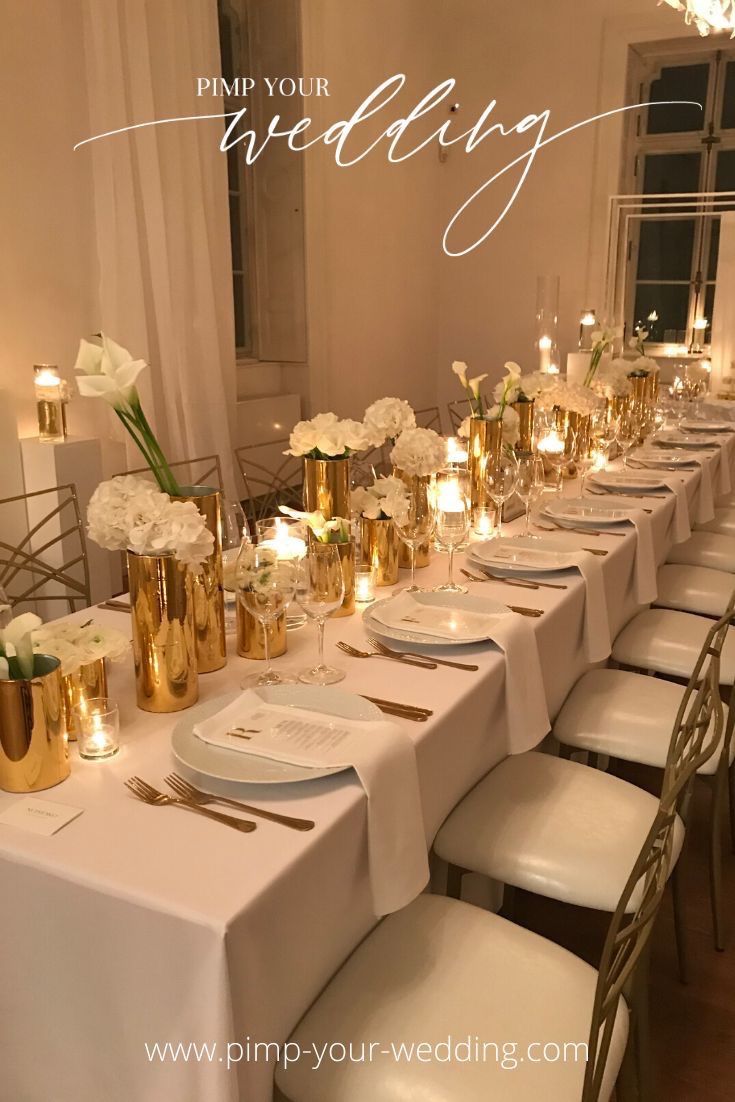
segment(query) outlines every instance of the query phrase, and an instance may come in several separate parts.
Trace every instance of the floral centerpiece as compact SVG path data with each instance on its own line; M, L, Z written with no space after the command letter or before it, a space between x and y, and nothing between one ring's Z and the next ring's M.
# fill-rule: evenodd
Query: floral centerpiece
M361 552L363 561L371 563L375 571L375 581L378 586L397 584L398 577L401 542L394 522L404 525L408 518L410 502L407 486L403 479L392 476L377 478L371 486L355 488L351 496L352 511L360 518Z
M341 420L333 413L324 413L296 424L290 435L289 447L285 454L303 458L303 504L306 512L319 512L328 518L348 515L350 481L349 456L370 446L373 439L364 424L350 419Z
M394 468L409 478L423 478L433 475L444 466L446 459L446 444L442 437L432 429L417 427L408 429L401 433L390 453L390 460Z
M118 662L130 651L130 643L126 635L113 628L89 622L81 624L62 620L40 625L32 633L33 651L52 655L60 660L62 676L74 675L83 667L107 659Z
M629 340L629 347L632 351L627 360L629 378L645 378L658 371L658 365L655 360L647 356L645 352L645 343L649 335L648 331L638 327L634 336Z
M485 409L484 400L480 392L480 384L488 377L487 373L468 379L467 374L468 369L466 363L461 361L453 361L452 370L458 377L467 394L471 412L470 416L483 417Z
M556 408L584 416L588 416L596 412L604 406L604 399L587 386L575 383L570 383L556 375L553 382L540 393L537 400L541 409L550 410Z
M363 423L372 447L379 447L388 440L393 444L402 432L416 426L415 414L409 403L401 399L388 397L377 400L366 409Z
M102 332L99 345L82 339L74 369L78 374L77 385L80 396L101 398L109 403L141 452L156 479L161 490L173 495L181 495L181 490L142 408L136 385L136 381L141 371L148 366L143 359L135 360L127 350Z
M408 494L404 481L396 476L384 476L376 479L372 486L355 488L351 494L351 504L353 513L362 518L370 520L390 520L394 517L404 514L408 506Z
M613 347L615 341L621 338L623 334L623 327L611 327L603 326L603 328L592 333L592 340L593 344L589 367L584 379L584 386L590 387L599 368L604 354Z
M597 394L607 399L624 398L629 396L632 392L632 385L629 377L630 361L619 357L600 366L592 381L591 388Z

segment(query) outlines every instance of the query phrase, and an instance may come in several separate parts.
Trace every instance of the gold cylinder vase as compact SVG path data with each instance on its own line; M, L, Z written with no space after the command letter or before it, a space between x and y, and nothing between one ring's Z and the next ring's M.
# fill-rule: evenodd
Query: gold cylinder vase
M196 637L197 668L199 673L211 672L222 668L226 663L226 647L222 547L221 492L206 486L185 486L175 500L193 502L205 519L207 528L213 535L215 541L213 551L193 577L194 620Z
M376 586L390 586L398 583L400 550L403 544L391 519L373 519L361 517L361 560L373 566Z
M566 418L566 453L570 458L570 463L564 469L564 477L574 478L578 475L577 460L586 453L589 448L591 428L591 416L572 411L567 411Z
M427 539L415 549L415 569L425 568L429 566L431 558L431 539ZM393 476L401 479L408 488L409 493L413 492L413 485L418 482L427 486L431 483L431 476L414 476L408 475L397 467L392 467ZM399 558L399 569L411 569L411 551L409 546L400 539Z
M533 451L534 437L535 402L531 401L519 401L512 403L512 407L519 416L519 435L515 448L516 452L529 453Z
M487 474L492 464L498 461L502 450L503 422L497 419L488 420L471 416L470 421L469 450L469 460L470 488L473 524L478 514L495 507L489 493L487 483Z
M265 633L268 632L269 655L271 659L279 657L287 651L286 612L282 613L266 627L250 613L240 594L238 593L236 609L237 637L237 652L239 656L253 660L265 660Z
M108 696L106 664L105 659L101 658L82 666L72 674L62 675L62 699L65 724L69 740L75 741L77 737L77 727L75 713L75 708L88 700Z
M70 770L62 694L62 683L59 660L52 656L36 654L34 658L34 675L30 679L0 680L0 789L8 792L21 793L37 792L57 785L69 776Z
M305 512L321 512L326 520L338 517L350 519L350 472L349 459L320 460L304 457L303 484L303 500Z
M193 581L190 571L171 555L137 555L128 551L128 570L132 617L133 653L135 670L137 704L142 710L158 713L174 712L190 707L198 700L198 677L194 614Z

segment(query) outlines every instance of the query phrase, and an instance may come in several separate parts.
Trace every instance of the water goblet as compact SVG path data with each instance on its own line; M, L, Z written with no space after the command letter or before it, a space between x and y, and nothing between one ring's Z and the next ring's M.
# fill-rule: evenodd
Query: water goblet
M299 564L296 586L296 599L308 618L316 623L318 631L318 659L315 665L299 672L299 680L307 684L326 685L337 683L346 677L344 671L326 664L324 658L324 634L326 620L340 608L344 598L345 586L338 544L314 543Z
M455 471L438 472L437 479L435 516L435 535L440 548L448 551L448 579L446 583L435 587L435 592L467 593L467 587L455 583L453 573L454 551L465 542L469 533L471 514L468 478Z
M529 538L538 538L531 536L530 529L531 510L541 499L545 490L545 476L543 462L540 457L532 453L521 453L518 457L518 476L516 484L516 492L525 507L525 526L524 535Z
M518 464L515 454L511 449L504 446L499 456L491 460L486 471L486 482L488 493L496 508L496 521L495 536L500 539L502 535L502 511L505 501L511 497L515 489L518 476Z
M406 592L419 592L415 577L416 550L433 535L435 524L434 504L430 487L427 482L420 478L413 478L409 487L407 509L392 519L399 536L410 548L411 574L411 583Z
M261 674L250 674L243 681L240 687L245 688L294 683L295 677L278 673L271 665L270 652L270 635L277 620L285 611L293 597L298 576L294 562L279 560L273 549L255 547L241 551L237 564L237 578L238 596L248 613L253 616L263 631L265 668Z

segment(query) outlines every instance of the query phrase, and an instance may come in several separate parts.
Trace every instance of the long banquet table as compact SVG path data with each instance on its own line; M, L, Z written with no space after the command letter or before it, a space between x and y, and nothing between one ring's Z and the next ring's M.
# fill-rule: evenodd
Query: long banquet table
M137 773L158 787L175 764L168 742L178 716L150 715L135 708L131 662L111 666L110 695L120 703L123 749L107 763L82 762L73 748L72 777L40 797L84 810L81 816L49 839L0 826L0 925L3 949L0 989L0 1102L162 1102L265 1102L272 1097L272 1065L262 1056L227 1069L225 1042L282 1042L334 971L375 922L368 879L365 794L351 772L301 785L230 790L242 799L317 820L316 830L303 834L260 820L256 832L244 836L196 816L146 806L128 795L122 779ZM415 744L428 845L453 805L509 751L504 692L504 657L493 645L464 647L461 656L481 665L475 675L442 668L429 672L385 662L351 659L334 648L339 638L360 646L366 637L359 615L327 624L327 659L348 671L340 689L429 706L435 714L426 725L397 720ZM538 643L549 714L553 717L587 665L582 646L585 587L578 573L564 574L565 591L511 589L498 582L472 588L498 600L543 608L544 616L532 622ZM633 580L637 541L632 527L624 538L564 533L567 540L608 551L601 561L612 636L638 611ZM656 562L664 561L674 538L674 495L641 503L650 508ZM232 656L226 669L199 679L203 702L237 686L249 662ZM145 1045L219 1042L213 1058L149 1059ZM278 664L299 668L313 657L316 641L308 627L289 636L289 652ZM716 488L720 461L733 469L735 434L707 458ZM682 472L692 517L696 514L701 474L697 467ZM446 557L437 555L419 578L428 587L445 579ZM119 627L126 622L123 614L100 610L94 615ZM18 797L1 794L0 812Z

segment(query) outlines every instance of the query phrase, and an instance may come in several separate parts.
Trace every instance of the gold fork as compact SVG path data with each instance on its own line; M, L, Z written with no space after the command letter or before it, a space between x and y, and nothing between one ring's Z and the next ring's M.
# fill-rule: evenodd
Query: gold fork
M340 641L336 645L342 652L352 657L364 659L371 658L383 658L424 669L437 669L436 663L427 658L426 660L409 658L401 658L390 655L361 651L347 643Z
M234 808L299 831L309 831L315 827L315 821L285 815L259 808L222 796L211 794L198 789L175 772L165 778L166 783L180 796L198 804L215 803Z
M506 578L489 574L485 576L479 576L470 572L467 569L461 568L461 573L469 580L477 582L486 582L495 581L519 588L523 588L536 590L540 587L535 583L529 581Z
M249 833L256 829L256 824L252 821L241 819L210 810L190 801L176 797L171 797L159 791L137 776L124 781L125 785L138 799L152 806L164 806L169 805L185 809L207 817L244 833Z
M369 643L378 651L388 657L425 657L413 652L398 652L394 651L389 648L379 640L373 637L369 637ZM437 664L451 668L473 672L480 670L478 665L452 661L445 659L437 658L433 660Z

